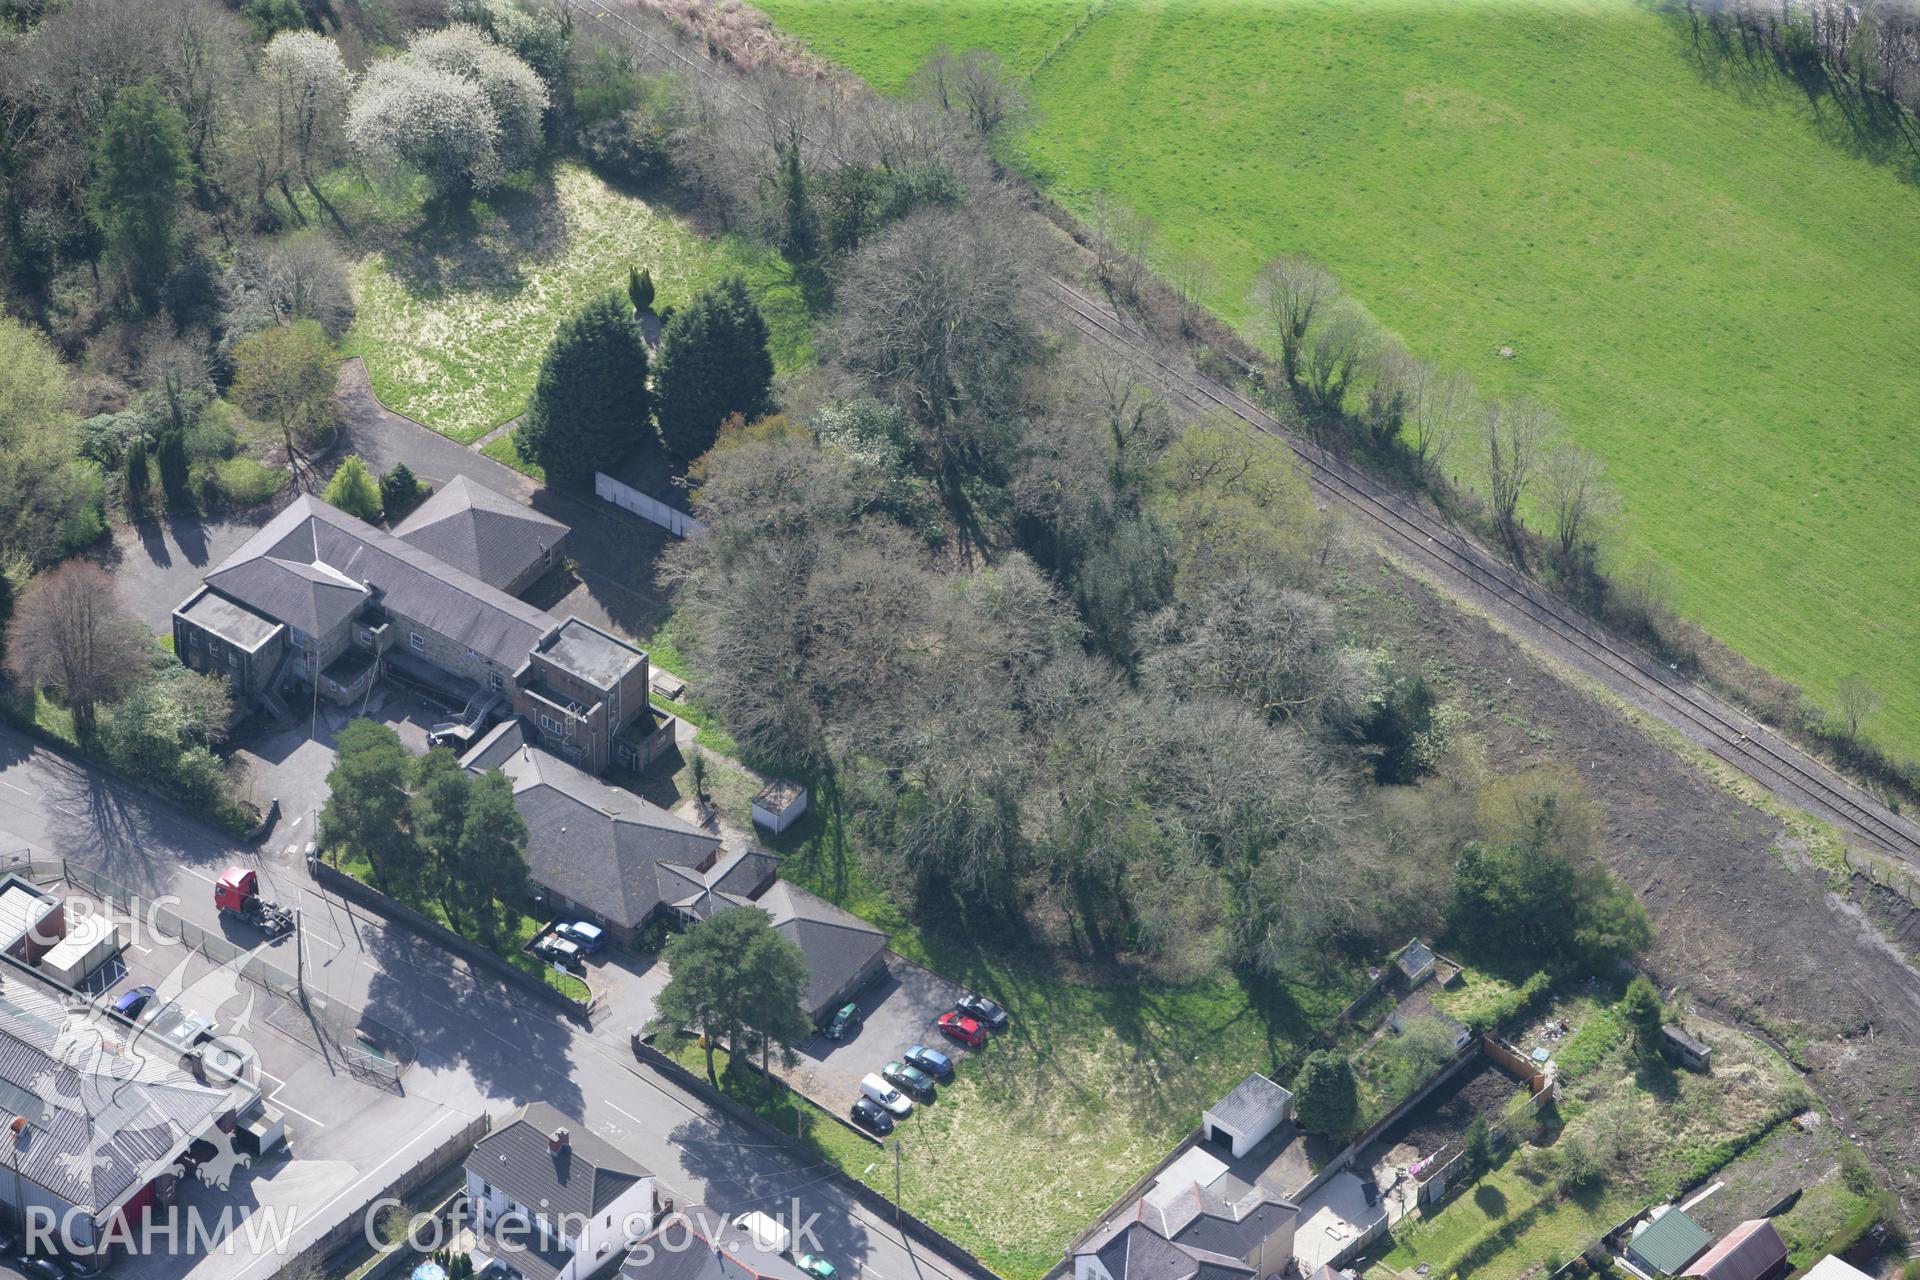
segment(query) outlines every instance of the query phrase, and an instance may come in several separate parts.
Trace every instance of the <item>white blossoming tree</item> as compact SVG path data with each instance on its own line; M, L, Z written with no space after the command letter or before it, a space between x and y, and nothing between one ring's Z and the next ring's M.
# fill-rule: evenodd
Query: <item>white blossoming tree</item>
M260 82L270 108L275 137L282 163L294 169L309 191L316 191L314 177L337 153L343 137L342 125L353 80L334 41L306 30L276 34L264 50L259 67Z
M363 158L375 164L397 164L423 173L442 197L490 189L507 173L531 161L538 152L547 94L543 83L522 61L492 43L477 29L463 24L417 36L405 54L374 63L352 96L347 126L350 143Z

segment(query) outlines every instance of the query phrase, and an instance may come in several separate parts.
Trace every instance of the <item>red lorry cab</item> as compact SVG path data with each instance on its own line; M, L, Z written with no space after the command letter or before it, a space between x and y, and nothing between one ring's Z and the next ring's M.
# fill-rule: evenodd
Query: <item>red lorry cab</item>
M225 871L216 886L215 903L217 908L236 911L244 911L249 903L258 896L258 879L256 870L234 865Z

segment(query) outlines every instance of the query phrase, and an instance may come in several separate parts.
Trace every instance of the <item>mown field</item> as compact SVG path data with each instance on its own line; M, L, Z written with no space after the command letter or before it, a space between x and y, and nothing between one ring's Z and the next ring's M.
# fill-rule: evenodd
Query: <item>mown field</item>
M1168 253L1201 255L1214 266L1211 304L1238 321L1256 267L1278 251L1310 250L1337 270L1372 312L1419 353L1465 368L1488 391L1536 393L1557 408L1577 438L1604 457L1626 507L1616 555L1659 557L1676 575L1676 604L1728 642L1829 704L1839 678L1860 670L1886 695L1864 729L1898 750L1920 752L1920 600L1911 588L1920 542L1912 496L1920 482L1912 410L1920 395L1920 193L1872 155L1889 140L1856 136L1841 105L1691 43L1683 19L1625 0L1443 4L1430 0L1296 0L1256 3L764 0L775 20L885 88L898 88L933 44L992 46L1032 82L1038 119L1011 148L1013 157L1069 207L1106 188L1158 221Z
M405 213L368 211L369 228L358 241L386 241L360 260L353 274L358 315L342 349L365 358L373 388L385 404L465 443L524 412L546 347L560 322L597 292L625 287L630 264L652 271L658 290L656 307L681 306L729 271L744 273L773 330L777 366L790 369L808 359L810 317L799 286L779 256L737 239L710 239L669 210L616 190L580 165L564 162L532 189L506 191L476 206L472 226L384 234L381 221L407 227ZM518 458L504 438L492 452L514 466Z

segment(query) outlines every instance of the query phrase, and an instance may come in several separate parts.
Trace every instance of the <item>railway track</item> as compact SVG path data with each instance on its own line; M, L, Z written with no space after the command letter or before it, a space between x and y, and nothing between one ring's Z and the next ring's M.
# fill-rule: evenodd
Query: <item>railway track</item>
M1722 759L1781 796L1837 822L1903 859L1920 862L1920 829L1750 718L1634 645L1604 631L1578 611L1423 508L1343 460L1296 437L1275 417L1232 389L1167 357L1156 341L1083 292L1049 275L1043 282L1048 295L1081 335L1128 361L1164 390L1200 412L1226 413L1281 443L1298 459L1315 491L1356 513L1420 559L1465 582L1483 598L1526 619L1639 696L1635 699Z
M1277 441L1298 459L1315 491L1358 515L1410 554L1472 590L1483 602L1533 625L1608 684L1774 794L1833 821L1914 866L1920 868L1920 829L1765 727L1626 640L1602 631L1581 613L1414 502L1332 454L1298 438L1278 419L1234 390L1169 358L1159 342L1074 286L1042 272L1041 292L1071 327L1102 348L1127 360L1160 389L1202 413L1226 413ZM650 57L704 78L754 110L765 110L702 53L694 55L658 39L599 0L565 0L569 8L627 39Z

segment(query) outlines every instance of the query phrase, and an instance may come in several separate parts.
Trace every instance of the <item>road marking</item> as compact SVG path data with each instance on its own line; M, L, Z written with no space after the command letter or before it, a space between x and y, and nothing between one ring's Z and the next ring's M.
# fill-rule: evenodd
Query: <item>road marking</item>
M639 1117L634 1115L618 1105L609 1101L605 1104L637 1124L645 1125L645 1122Z
M280 1091L276 1089L269 1097L278 1107L322 1128L328 1127L325 1123L285 1102L278 1096Z
M0 786L5 786L21 795L31 799L34 794L14 784L0 780Z
M193 867L182 867L183 870L207 883L217 883L214 877Z

